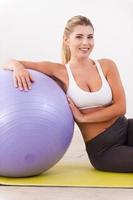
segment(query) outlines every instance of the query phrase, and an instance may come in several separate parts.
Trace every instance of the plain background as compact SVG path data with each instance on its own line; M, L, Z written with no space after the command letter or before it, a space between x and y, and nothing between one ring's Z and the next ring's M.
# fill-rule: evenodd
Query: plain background
M133 0L67 0L55 0L57 1L49 0L0 0L0 65L2 66L9 58L13 58L23 60L30 60L34 61L45 60L60 62L62 37L65 25L68 19L75 15L86 15L92 22L95 29L95 47L91 55L92 59L107 58L113 59L117 64L121 77L126 92L127 100L127 117L133 117L133 62L132 58L133 46L133 25L132 21L133 15Z

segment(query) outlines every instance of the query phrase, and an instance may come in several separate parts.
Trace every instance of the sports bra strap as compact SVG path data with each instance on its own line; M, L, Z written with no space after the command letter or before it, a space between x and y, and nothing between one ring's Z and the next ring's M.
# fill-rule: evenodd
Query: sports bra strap
M99 62L96 60L94 61L97 67L99 73L102 80L105 80L105 77Z
M76 84L72 73L70 68L69 64L66 64L66 67L68 75L69 81L72 81L74 85L75 84Z

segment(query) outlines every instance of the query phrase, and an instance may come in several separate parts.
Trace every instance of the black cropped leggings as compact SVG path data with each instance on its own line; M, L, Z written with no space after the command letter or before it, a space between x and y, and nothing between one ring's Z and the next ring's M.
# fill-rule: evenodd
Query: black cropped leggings
M98 135L94 138L86 143L86 150L88 154L91 163L93 167L99 170L105 171L120 172L133 172L133 119L127 119L127 118L123 116L118 119L112 126L108 128L103 132Z

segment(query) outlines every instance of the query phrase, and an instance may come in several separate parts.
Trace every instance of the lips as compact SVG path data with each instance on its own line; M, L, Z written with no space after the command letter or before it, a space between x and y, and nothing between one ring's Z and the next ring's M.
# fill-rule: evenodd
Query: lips
M86 51L90 49L88 48L80 48L80 50Z
M80 50L81 51L85 53L87 53L89 50L89 48L79 48Z

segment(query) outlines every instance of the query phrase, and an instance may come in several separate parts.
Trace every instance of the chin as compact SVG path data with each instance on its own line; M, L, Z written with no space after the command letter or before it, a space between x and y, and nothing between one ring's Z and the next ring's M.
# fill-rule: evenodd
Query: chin
M86 52L88 53L80 53L79 56L81 58L88 58L90 54L90 52Z
M85 55L83 55L78 58L82 59L88 59L89 58L89 54Z

